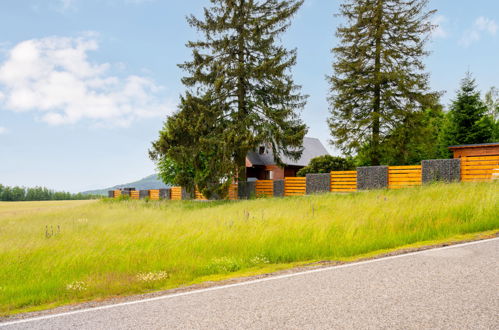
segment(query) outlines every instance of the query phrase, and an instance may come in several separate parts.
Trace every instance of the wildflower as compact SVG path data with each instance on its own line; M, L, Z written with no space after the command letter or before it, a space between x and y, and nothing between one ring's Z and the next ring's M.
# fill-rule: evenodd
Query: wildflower
M161 271L159 272L155 272L141 273L137 274L137 279L140 281L149 282L153 281L157 281L165 279L169 277L168 273L165 271Z
M270 262L270 260L266 257L262 255L258 255L250 259L250 262L253 264L269 264Z
M83 291L87 289L87 288L84 282L80 281L77 281L70 283L66 285L66 289L69 291Z

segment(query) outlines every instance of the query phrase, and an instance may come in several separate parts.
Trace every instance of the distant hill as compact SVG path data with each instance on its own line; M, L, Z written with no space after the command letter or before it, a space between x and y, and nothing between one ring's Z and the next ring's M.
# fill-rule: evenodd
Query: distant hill
M127 187L134 188L137 190L158 189L167 188L170 186L169 185L165 185L158 177L156 174L154 174L137 181L123 184L120 184L115 186L96 190L92 190L81 192L84 194L107 195L108 191Z

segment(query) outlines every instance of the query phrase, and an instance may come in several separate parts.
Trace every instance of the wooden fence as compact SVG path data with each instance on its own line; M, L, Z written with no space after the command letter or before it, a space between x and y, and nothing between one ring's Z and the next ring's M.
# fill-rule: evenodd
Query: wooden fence
M334 171L330 172L330 192L355 192L357 189L357 171L356 170L352 171Z
M171 200L181 200L182 198L182 188L180 187L172 187L171 190Z
M150 200L159 200L160 198L159 193L159 189L152 189L154 190L149 190L149 196Z
M256 183L256 197L273 197L273 180L257 180Z
M422 184L422 169L421 165L415 165L411 166L388 166L388 189L396 189L411 186L418 186Z
M195 192L195 200L206 200L204 201L208 200L196 187Z
M306 193L306 177L285 177L284 188L284 196L298 196L305 195Z
M498 175L494 173L499 173L499 156L472 156L468 157L461 157L461 181L467 182L474 181L487 181L492 179L493 175Z
M130 198L134 200L139 200L139 191L137 190L133 190L131 191L130 192Z
M119 198L117 197L121 196L121 190L117 189L118 190L114 190L113 195L114 198Z
M228 195L228 199L231 200L237 200L238 198L238 184L231 184L229 188Z

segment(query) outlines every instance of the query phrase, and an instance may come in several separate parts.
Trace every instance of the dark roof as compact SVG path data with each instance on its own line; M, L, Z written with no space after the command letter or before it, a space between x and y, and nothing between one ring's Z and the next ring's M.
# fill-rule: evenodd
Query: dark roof
M493 142L491 143L472 144L467 144L451 146L448 147L449 149L458 148L478 147L487 146L493 146L498 145L499 147L499 142Z
M281 157L284 164L292 166L307 166L312 158L324 155L329 155L329 154L318 138L305 137L303 141L303 145L304 149L302 154L300 158L296 161L284 156ZM247 158L252 165L275 165L273 153L269 148L266 148L266 152L262 154L252 151L247 154Z

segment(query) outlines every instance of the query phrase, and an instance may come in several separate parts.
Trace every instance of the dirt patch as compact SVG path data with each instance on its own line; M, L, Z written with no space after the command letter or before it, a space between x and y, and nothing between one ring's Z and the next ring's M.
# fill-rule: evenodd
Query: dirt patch
M51 309L33 312L18 314L6 317L0 317L0 322L11 321L62 313L127 302L192 291L202 289L239 283L260 279L301 272L316 269L347 264L399 255L421 251L442 247L470 242L484 240L499 237L499 232L487 235L478 235L474 238L465 240L453 241L442 243L411 248L405 248L385 253L378 254L370 257L360 258L353 261L344 261L326 260L305 264L301 266L279 271L251 276L233 278L219 281L208 281L193 285L186 286L168 290L159 291L137 295L113 297L109 297L105 299L62 306Z

